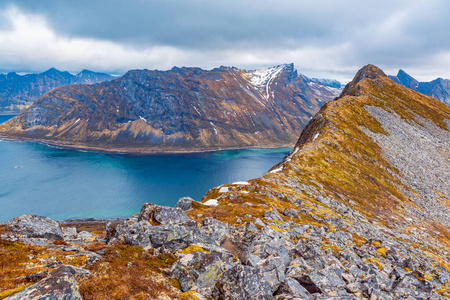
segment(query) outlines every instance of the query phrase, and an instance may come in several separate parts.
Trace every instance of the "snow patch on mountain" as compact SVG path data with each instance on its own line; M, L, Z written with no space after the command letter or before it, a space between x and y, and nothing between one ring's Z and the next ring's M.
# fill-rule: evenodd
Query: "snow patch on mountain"
M280 65L273 67L264 69L248 71L249 72L244 73L244 77L246 77L250 84L258 90L264 93L263 97L267 100L270 94L269 88L272 81L276 78L278 74L282 72L286 65Z

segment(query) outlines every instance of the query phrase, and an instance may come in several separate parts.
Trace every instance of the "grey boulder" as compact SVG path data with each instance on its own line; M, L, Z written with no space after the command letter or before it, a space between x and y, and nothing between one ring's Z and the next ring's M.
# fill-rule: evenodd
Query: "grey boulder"
M37 238L54 239L58 240L63 239L64 235L60 226L59 223L49 218L40 216L32 215L23 215L13 219L5 223L7 229L12 232L23 236L27 238Z
M187 215L181 208L177 207L171 207L161 206L150 203L145 203L142 207L138 217L138 221L143 221L143 220L152 222L156 225L163 225L183 223L190 221L190 219Z
M245 300L250 299L274 299L271 288L266 281L261 273L255 268L249 266L237 265L228 270L220 277L218 287L216 291L217 294L214 294L214 298L223 299L241 299Z
M79 292L77 283L74 276L78 275L78 269L71 266L62 266L49 274L49 276L35 284L30 286L19 292L9 297L5 298L5 300L32 300L37 299L42 300L46 299L51 300L55 299L74 300L81 300L82 298Z
M184 197L180 198L175 206L177 208L179 208L183 210L184 211L189 210L191 207L191 203L196 200L189 197Z

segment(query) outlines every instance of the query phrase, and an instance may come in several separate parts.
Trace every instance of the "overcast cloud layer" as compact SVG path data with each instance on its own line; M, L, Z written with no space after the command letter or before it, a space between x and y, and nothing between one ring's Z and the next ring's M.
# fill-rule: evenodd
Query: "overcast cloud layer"
M426 1L404 0L392 1L321 0L302 1L296 0L258 1L240 0L222 1L200 0L82 0L72 1L50 0L2 0L0 6L0 72L41 72L51 67L76 72L85 69L120 74L130 69L169 69L175 66L195 66L209 69L223 65L252 69L293 62L300 73L313 77L326 77L346 81L350 80L359 68L369 63L375 64L389 74L395 74L400 67L419 80L429 80L439 77L450 78L450 2L446 0L430 0Z

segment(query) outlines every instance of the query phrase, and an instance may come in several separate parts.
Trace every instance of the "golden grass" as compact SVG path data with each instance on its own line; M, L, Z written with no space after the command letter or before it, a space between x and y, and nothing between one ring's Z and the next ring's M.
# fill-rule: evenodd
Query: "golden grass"
M162 277L162 271L170 267L175 261L175 257L170 254L162 254L158 256L154 256L139 246L132 246L124 244L117 244L111 247L108 247L102 260L97 262L88 268L93 274L87 278L80 278L79 283L80 289L83 299L130 299L133 297L138 297L138 299L154 299L165 295L171 298L175 297L176 293L169 283L169 279Z

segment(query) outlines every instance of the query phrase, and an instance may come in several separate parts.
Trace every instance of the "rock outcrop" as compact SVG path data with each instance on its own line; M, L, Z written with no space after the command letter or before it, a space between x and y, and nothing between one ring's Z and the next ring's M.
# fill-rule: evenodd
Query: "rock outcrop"
M78 300L82 300L74 275L78 274L76 268L69 266L62 266L51 273L44 279L33 285L11 296L6 298L6 300L28 300L57 299Z
M24 215L13 219L5 223L7 229L17 236L17 238L33 238L54 239L58 240L63 239L63 233L61 228L59 224L51 219L46 217L31 215Z
M166 71L132 70L119 79L91 86L82 85L61 87L48 93L22 114L0 126L0 135L10 138L39 140L56 144L97 150L140 153L214 150L227 148L293 146L303 128L323 104L335 98L341 90L323 85L297 73L292 64L285 64L268 69L249 71L223 67L208 71L196 68L176 68Z

